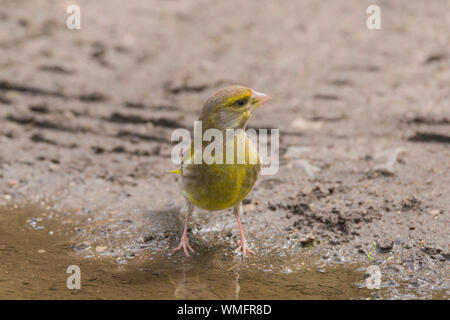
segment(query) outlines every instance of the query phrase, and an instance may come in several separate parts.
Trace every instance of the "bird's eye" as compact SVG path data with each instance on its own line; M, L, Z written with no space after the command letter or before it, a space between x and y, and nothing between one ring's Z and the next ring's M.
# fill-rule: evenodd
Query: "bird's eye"
M243 106L246 104L246 100L245 99L241 99L236 102L237 105L242 107Z

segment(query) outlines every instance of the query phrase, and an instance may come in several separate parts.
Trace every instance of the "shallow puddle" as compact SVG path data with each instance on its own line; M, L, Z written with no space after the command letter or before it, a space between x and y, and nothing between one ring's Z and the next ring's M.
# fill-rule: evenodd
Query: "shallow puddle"
M320 267L318 263L309 257L259 257L242 261L231 259L223 253L231 248L202 251L190 259L182 258L180 254L154 253L149 250L123 264L118 263L114 258L97 254L93 257L87 258L77 254L73 247L72 239L75 232L75 226L60 217L51 219L34 207L18 209L0 208L0 299L369 299L375 299L374 291L357 286L365 281L360 266L343 264L335 266ZM72 275L67 272L67 268L72 265L79 266L81 275L81 289L67 289L67 279Z

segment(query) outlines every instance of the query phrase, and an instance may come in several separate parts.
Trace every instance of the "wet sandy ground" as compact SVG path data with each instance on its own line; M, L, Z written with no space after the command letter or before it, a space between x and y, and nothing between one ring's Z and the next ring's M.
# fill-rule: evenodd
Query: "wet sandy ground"
M76 233L66 238L74 253L92 263L100 263L96 256L110 257L114 268L131 266L141 256L149 253L189 264L204 255L224 260L227 267L240 260L232 253L239 233L231 211L212 213L196 210L191 227L192 245L202 254L191 261L167 253L178 242L183 220L179 213L182 201L175 176L166 173L172 169L170 134L177 127L191 128L203 101L215 90L230 83L242 83L275 98L250 121L251 128L280 128L281 166L278 175L261 177L245 204L243 220L252 248L259 254L255 263L264 269L266 259L285 259L293 255L299 264L312 254L320 265L378 265L388 281L384 285L385 297L428 297L448 291L450 150L450 92L449 23L445 1L434 0L423 3L375 1L382 9L382 30L370 31L365 27L367 2L346 1L323 4L313 1L284 1L282 5L272 1L226 1L212 5L206 1L153 1L124 3L119 1L78 1L82 9L82 30L70 31L65 28L66 2L1 0L0 15L0 204L18 206L31 203L43 210L19 223L54 211L55 232L66 227ZM36 233L50 230L30 227L23 235L24 240ZM16 235L2 236L1 246L7 246ZM397 283L408 290L399 294Z
M62 227L53 221L57 217L43 216L32 218L40 211L32 207L18 210L3 208L1 217L0 256L2 263L0 271L0 298L36 298L48 298L52 299L69 298L121 299L125 298L148 299L254 299L268 298L275 299L315 299L319 298L338 299L369 297L369 290L361 290L352 285L361 279L361 272L355 272L354 267L346 267L326 272L324 268L318 272L313 264L309 266L292 263L291 258L283 259L269 259L248 264L223 258L224 249L204 251L199 256L185 262L163 254L153 254L148 251L127 265L117 264L113 259L97 254L89 260L76 254L72 248L70 238L76 231L69 226ZM81 273L81 290L68 289L66 285L67 278L71 275L65 272L70 265L79 265ZM266 270L260 269L266 263ZM37 225L32 223L37 219Z
M104 247L98 247L93 257L83 257L81 248L73 249L72 238L77 231L69 224L61 225L58 214L54 212L42 215L40 207L32 206L18 209L10 208L1 208L0 223L0 258L2 262L0 266L0 299L7 299L357 299L408 298L445 299L447 295L443 292L423 293L419 295L403 283L397 284L390 279L382 278L382 285L380 289L367 288L367 272L362 264L341 264L329 266L306 251L283 256L273 255L266 255L250 261L243 261L226 257L227 248L217 248L213 250L201 250L198 255L191 259L180 259L174 256L147 250L138 255L127 264L117 263L114 258L103 254ZM67 287L67 282L73 271L67 272L68 266L78 266L80 271L80 288Z

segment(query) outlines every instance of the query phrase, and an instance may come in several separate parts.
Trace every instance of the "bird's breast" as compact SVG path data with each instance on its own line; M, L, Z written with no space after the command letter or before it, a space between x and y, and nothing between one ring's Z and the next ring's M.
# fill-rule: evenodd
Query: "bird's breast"
M222 156L222 161L215 161L209 164L205 163L198 164L190 163L189 159L193 157L193 153L189 152L182 165L182 187L184 195L195 205L210 211L221 210L231 207L243 200L251 190L257 179L260 169L260 162L259 155L256 148L244 133L242 135L233 137L226 141ZM246 149L243 149L239 143L243 143ZM231 153L229 148L234 148L235 152ZM214 156L218 156L217 152Z

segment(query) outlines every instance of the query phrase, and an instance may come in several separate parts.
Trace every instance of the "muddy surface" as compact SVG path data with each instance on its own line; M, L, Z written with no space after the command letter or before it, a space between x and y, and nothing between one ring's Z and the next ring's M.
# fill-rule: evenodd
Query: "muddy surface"
M125 264L117 262L111 254L105 254L106 246L96 246L94 256L86 256L83 251L88 250L88 246L73 246L72 241L77 231L68 221L70 214L61 214L51 211L44 212L37 206L27 206L22 208L4 207L0 209L0 258L2 262L0 270L0 299L233 299L374 299L402 297L444 299L448 296L442 291L417 295L403 283L397 284L390 279L384 279L378 290L367 288L368 272L363 264L343 264L331 266L306 250L286 255L270 254L248 261L227 257L228 248L218 247L213 250L201 249L195 257L187 260L161 252L146 250L137 254ZM75 267L80 269L80 288L73 288L73 272L67 269ZM389 290L395 286L395 291Z
M178 243L183 221L180 209L183 204L176 176L167 173L172 170L170 133L176 128L192 128L204 100L217 89L232 83L241 83L274 97L250 122L250 128L280 128L280 170L275 176L262 176L244 204L243 224L251 246L259 258L245 262L252 267L242 279L256 279L272 260L278 268L291 263L309 266L310 261L341 271L354 268L341 288L326 276L281 278L274 271L274 287L295 280L308 294L292 293L287 289L263 289L286 298L328 297L333 298L448 298L450 172L450 70L448 2L432 0L425 3L405 1L373 1L381 7L382 30L371 31L366 28L366 2L346 1L323 4L316 1L229 1L211 4L207 1L78 1L82 11L82 29L69 31L65 26L67 2L0 0L0 199L2 283L7 272L20 279L19 265L33 265L42 255L35 250L52 251L62 259L61 268L76 256L89 269L98 265L104 276L113 277L124 269L123 286L133 286L153 276L135 267L141 259L161 272L161 296L173 297L165 275L172 274L175 283L183 277L182 268L198 271L200 264L218 260L207 277L216 278L214 272L221 272L241 261L234 251L239 233L231 211L211 213L196 209L190 229L191 243L199 254L187 260L169 250ZM361 275L370 264L380 267L383 278L382 289L362 293L349 284L361 283ZM12 285L0 297L35 298L40 295ZM45 265L40 270L49 280L35 285L44 286L41 297L54 297L48 290L58 289ZM321 295L313 289L326 281L343 295ZM41 240L42 248L31 240L53 231L55 236L67 229L68 235ZM95 280L87 297L118 297L95 292ZM239 298L271 297L267 295L252 295L250 289ZM228 284L234 283L234 269L227 273ZM118 279L108 292L123 289ZM24 241L12 251L19 235Z

